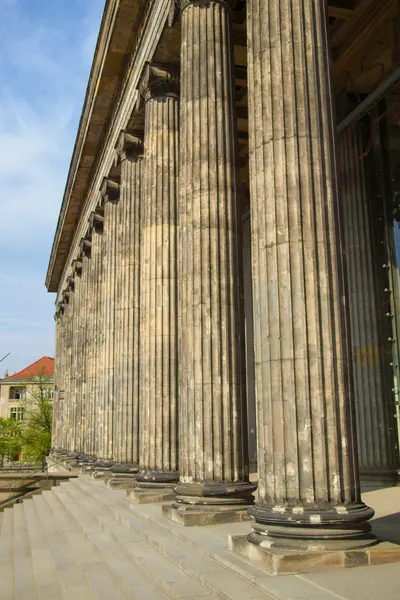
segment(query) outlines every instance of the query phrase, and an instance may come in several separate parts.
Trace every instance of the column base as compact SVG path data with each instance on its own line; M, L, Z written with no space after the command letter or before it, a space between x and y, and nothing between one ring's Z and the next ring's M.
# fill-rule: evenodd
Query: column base
M106 478L106 486L111 489L129 489L133 488L134 483L134 479L133 474L127 475L117 475L111 473L111 476Z
M113 475L111 470L114 465L114 461L98 459L95 463L93 467L90 472L90 478L97 480L106 480L108 479Z
M115 463L110 469L110 475L106 481L106 486L112 489L128 489L132 488L135 482L134 477L138 470L138 466L133 464L127 463Z
M229 536L228 543L229 550L252 564L262 568L272 575L286 575L322 571L332 569L395 563L400 562L400 546L387 542L378 543L372 547L355 549L345 549L333 551L318 549L310 551L295 551L274 549L268 546L269 542L266 538L263 545L250 542L247 536Z
M211 506L210 504L202 506L198 505L187 505L175 503L162 506L162 516L185 527L194 526L202 526L215 525L229 523L234 523L251 520L248 514L248 505L241 505L223 506L219 505Z
M248 541L256 545L260 545L279 550L320 551L344 550L362 548L376 544L376 539L371 533L371 527L368 521L374 516L374 510L360 502L347 505L324 504L304 505L278 505L259 503L249 508L249 514L255 521L252 532L248 537Z
M167 486L161 483L157 485L153 483L147 487L143 484L139 487L138 485L134 485L133 489L130 490L126 493L129 499L138 504L146 504L171 501L175 499L175 494L173 490L173 485Z
M169 472L147 471L142 471L135 475L135 487L148 489L153 487L156 489L161 486L171 488L175 486L179 481L179 472Z
M176 497L176 503L162 508L163 516L183 526L196 526L213 525L225 523L231 523L249 520L248 507L254 503L253 493L257 487L257 483L243 482L199 482L189 483L181 482L175 487Z
M254 504L254 498L253 493L257 488L257 483L246 482L197 482L189 483L181 482L174 488L177 495L176 500L178 504L191 505L196 505L200 507L209 506L215 507L219 505L224 506L242 505L247 506Z
M361 490L363 493L396 486L400 484L400 479L399 474L396 469L374 469L360 468L360 480Z

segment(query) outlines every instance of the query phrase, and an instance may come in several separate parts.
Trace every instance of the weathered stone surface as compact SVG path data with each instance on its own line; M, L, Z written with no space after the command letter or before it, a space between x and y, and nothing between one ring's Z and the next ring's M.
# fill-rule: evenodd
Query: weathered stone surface
M121 132L117 147L117 155L121 170L120 201L118 208L116 259L116 267L115 346L114 372L116 384L115 388L114 427L115 448L114 457L117 461L138 464L139 456L139 366L140 332L139 312L140 308L140 284L139 280L140 252L140 220L142 189L143 144L141 139L127 132Z
M371 548L359 550L318 551L302 552L279 551L268 547L266 542L264 547L250 543L245 536L229 536L229 549L252 564L261 567L273 575L285 575L323 571L328 569L361 567L371 565L396 563L400 561L400 546L384 542Z
M383 267L386 260L383 243L385 225L380 218L382 208L376 197L375 171L370 157L361 158L367 143L367 135L371 134L362 121L342 134L338 143L338 157L340 192L344 238L344 247L350 315L350 335L358 440L359 462L363 487L391 485L397 480L396 465L396 432L394 399L392 389L392 369L390 365L392 352L390 339L392 335L389 302L389 285L386 271Z
M227 523L234 523L251 520L248 514L248 505L228 507L230 506L220 507L222 506L214 507L207 506L202 510L198 505L191 507L174 504L170 505L163 505L162 510L163 516L176 523L183 526L200 526L219 525Z
M102 351L101 394L101 404L100 411L102 424L100 428L101 435L99 456L104 459L114 459L114 399L115 391L114 368L115 333L115 306L116 298L115 294L116 272L116 237L119 194L119 185L112 180L107 179L103 182L101 191L103 200L104 214L103 245L103 288L102 292L103 296L102 303L103 311L102 326L103 330Z
M179 498L190 495L194 502L204 496L219 497L222 505L228 496L242 493L241 502L252 501L251 492L255 486L244 485L248 478L247 447L243 442L244 430L244 388L241 315L236 185L236 143L237 139L234 86L231 12L226 2L211 1L206 3L187 2L182 17L181 80L181 147L179 216L180 230L179 274L180 360L179 398L180 402L180 460L181 482L176 489Z
M165 69L155 68L150 64L143 75L140 91L145 99L145 135L144 139L145 153L143 181L141 241L140 306L141 347L140 366L140 430L139 463L140 470L146 474L156 473L158 482L162 482L164 471L169 481L171 473L175 474L174 479L178 480L178 429L177 348L177 202L178 180L179 114L179 101L176 91L176 82Z
M318 538L318 528L342 527L362 541L367 530L366 522L374 513L360 501L353 400L349 377L348 316L343 300L344 277L341 261L341 239L337 190L329 56L326 27L326 4L308 0L295 3L249 0L248 8L249 142L251 203L256 394L258 405L258 444L259 502L249 513L274 536L285 536L285 527L291 525L290 536L305 535L305 527Z

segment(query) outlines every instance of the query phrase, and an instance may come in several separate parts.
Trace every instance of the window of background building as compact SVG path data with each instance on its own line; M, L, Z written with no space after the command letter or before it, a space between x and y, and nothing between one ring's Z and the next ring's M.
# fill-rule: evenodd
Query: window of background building
M26 387L12 387L10 388L9 399L12 400L18 400L25 399L26 397Z
M22 407L13 407L11 408L10 409L10 419L14 421L19 422L23 421L24 417L25 409Z

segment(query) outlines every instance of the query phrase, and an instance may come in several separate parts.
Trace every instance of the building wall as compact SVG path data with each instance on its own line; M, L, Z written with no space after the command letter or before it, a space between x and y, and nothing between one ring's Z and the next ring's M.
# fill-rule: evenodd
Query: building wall
M11 381L8 383L0 383L0 418L10 418L10 410L13 408L21 407L24 401L9 398L10 394L10 389L14 387L26 387L26 399L30 399L31 395L35 393L35 387L37 390L37 384L33 384L30 382L23 382ZM49 389L53 389L54 383L53 378L44 385Z

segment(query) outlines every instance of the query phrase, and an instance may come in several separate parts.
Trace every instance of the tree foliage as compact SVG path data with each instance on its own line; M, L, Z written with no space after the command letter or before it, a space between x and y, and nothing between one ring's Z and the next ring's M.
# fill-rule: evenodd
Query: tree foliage
M25 414L24 422L21 428L22 456L24 461L41 462L43 469L46 465L46 457L49 453L51 448L52 414L52 403L48 395L49 383L48 378L43 375L39 375L23 403Z
M20 424L9 418L0 418L0 466L3 466L4 462L14 460L19 457L21 450L21 428Z

